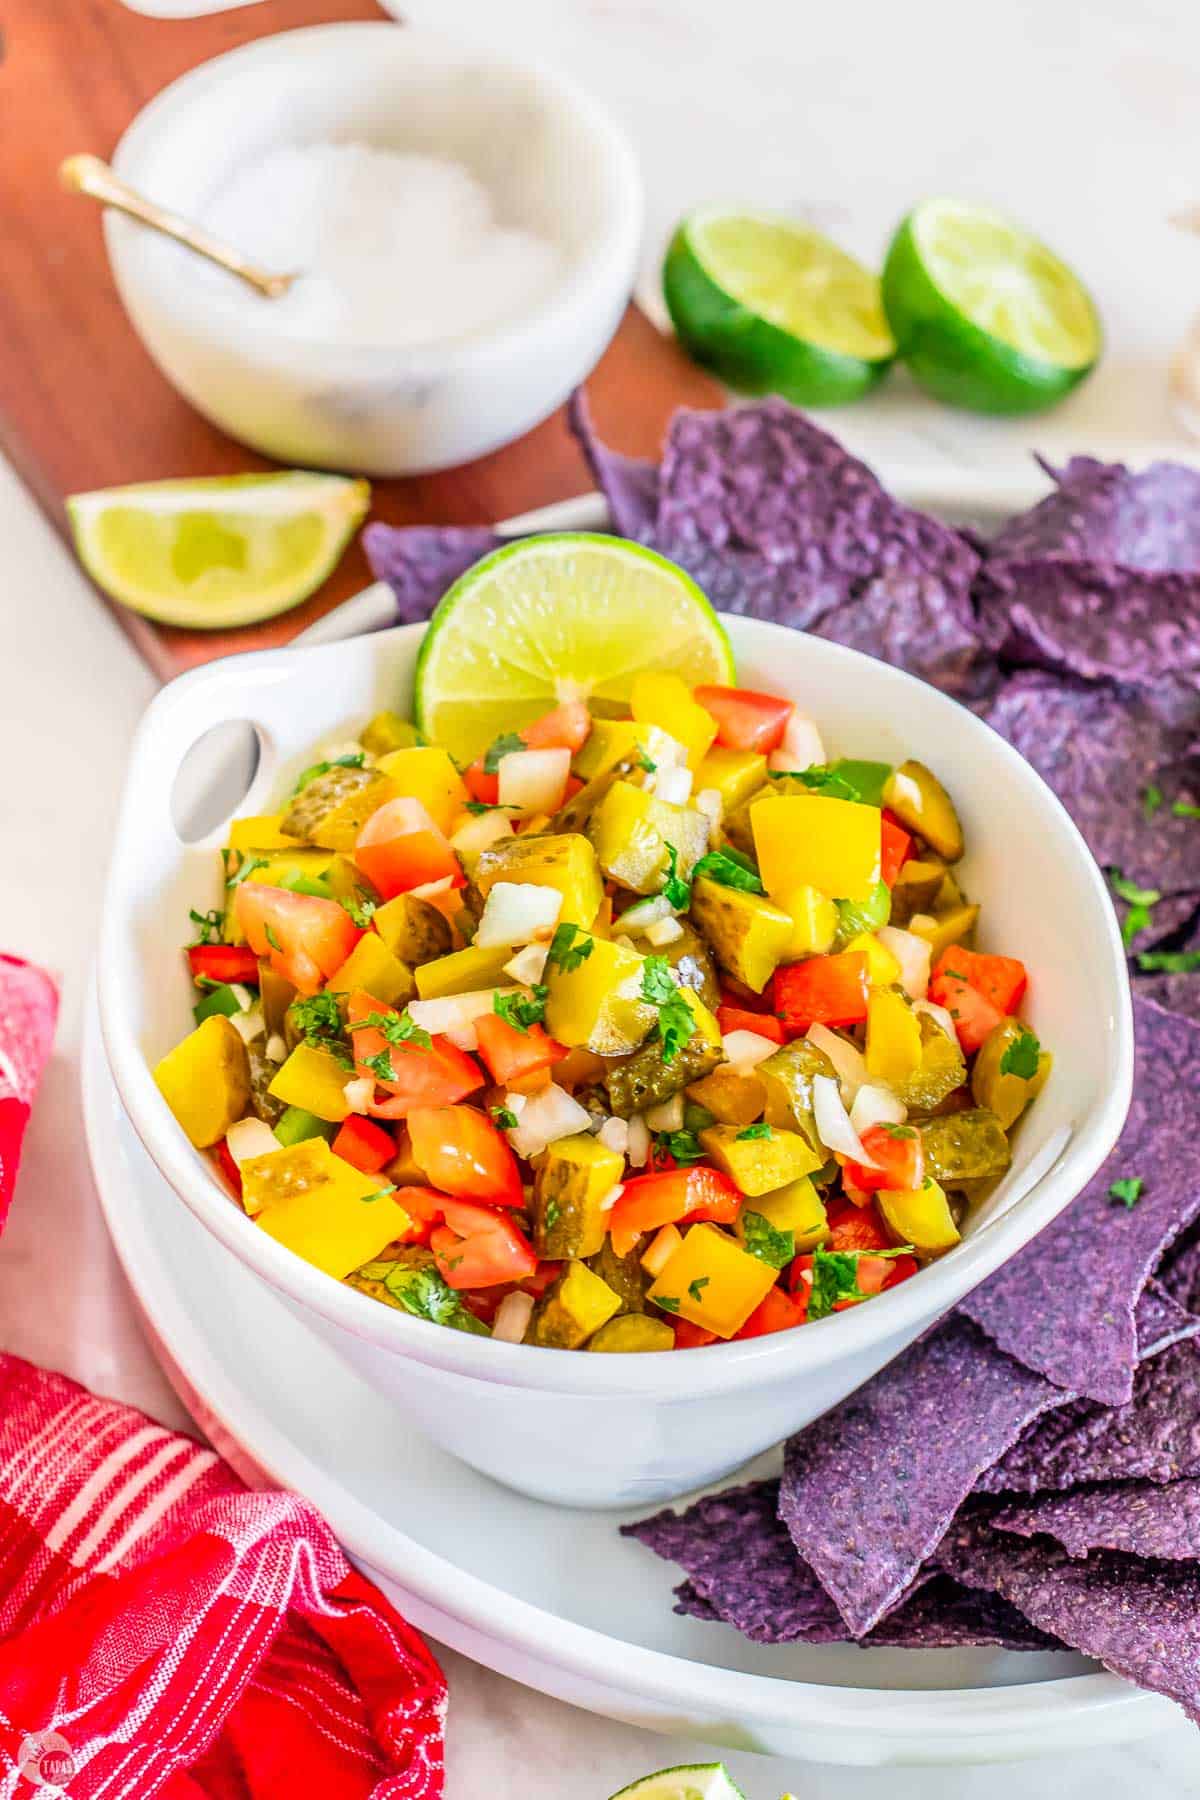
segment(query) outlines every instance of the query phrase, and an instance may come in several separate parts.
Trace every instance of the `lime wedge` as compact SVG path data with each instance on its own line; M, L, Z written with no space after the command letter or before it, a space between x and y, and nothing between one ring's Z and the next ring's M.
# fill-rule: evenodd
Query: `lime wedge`
M228 628L261 621L300 603L328 577L367 510L371 492L367 482L336 475L296 472L160 481L69 496L67 504L78 556L94 582L116 601L162 623L198 629Z
M745 1800L742 1792L731 1779L723 1763L679 1766L658 1771L618 1791L610 1800Z
M753 393L775 392L800 405L836 405L856 399L879 381L895 354L895 345L882 308L878 279L818 232L785 218L704 210L688 217L679 225L666 254L663 271L664 296L679 338L697 360L714 369L731 386Z
M642 670L674 670L690 683L730 683L734 677L734 660L724 628L695 582L677 566L645 547L601 534L562 533L524 539L495 551L464 574L442 599L431 619L417 662L415 686L416 723L427 738L444 746L461 762L470 762L502 733L513 731L566 698L585 698L597 714L615 715L628 705L633 677Z
M1101 352L1101 327L1090 296L1071 270L1034 236L997 214L947 199L924 201L902 222L890 245L882 278L883 300L901 355L919 384L948 404L986 413L1020 414L1050 407L1077 386L1093 368Z

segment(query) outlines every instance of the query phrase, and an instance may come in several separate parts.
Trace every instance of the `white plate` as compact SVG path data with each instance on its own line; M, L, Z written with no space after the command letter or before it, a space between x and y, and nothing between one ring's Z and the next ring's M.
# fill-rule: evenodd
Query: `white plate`
M670 1610L674 1569L617 1535L615 1515L556 1509L501 1488L428 1444L202 1228L159 1176L122 1112L105 1062L93 1005L85 1032L83 1075L87 1140L107 1223L160 1360L185 1405L246 1480L290 1487L317 1504L346 1548L420 1628L488 1667L558 1698L629 1723L738 1748L832 1763L911 1764L1009 1760L1129 1741L1179 1721L1166 1700L1140 1693L1075 1656L754 1646L727 1627L678 1618Z

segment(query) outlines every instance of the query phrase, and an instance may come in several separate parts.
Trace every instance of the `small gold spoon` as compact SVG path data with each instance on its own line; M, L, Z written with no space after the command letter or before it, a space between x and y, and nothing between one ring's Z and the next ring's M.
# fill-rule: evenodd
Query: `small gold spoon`
M76 154L65 159L59 167L60 184L69 192L84 195L116 209L181 244L247 283L264 298L279 299L288 292L298 275L268 272L244 257L240 252L216 239L178 215L151 202L122 181L106 163L91 154Z

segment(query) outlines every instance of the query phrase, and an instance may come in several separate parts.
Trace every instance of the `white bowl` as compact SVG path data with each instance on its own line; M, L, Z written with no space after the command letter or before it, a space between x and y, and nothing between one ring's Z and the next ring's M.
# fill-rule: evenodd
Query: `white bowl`
M358 1370L386 1391L432 1440L487 1473L530 1495L572 1505L645 1505L720 1478L852 1392L1055 1216L1092 1176L1115 1141L1129 1105L1133 1060L1131 1005L1123 950L1101 874L1065 810L1018 753L964 708L904 673L842 647L758 621L726 620L744 681L793 696L818 718L826 743L838 753L897 761L912 754L941 771L956 798L970 848L961 868L966 889L984 903L982 942L1021 956L1032 972L1029 1020L1056 1057L1053 1077L1016 1135L1013 1169L970 1223L961 1246L911 1280L858 1308L791 1332L674 1355L589 1356L493 1342L449 1331L384 1307L303 1263L245 1217L176 1124L152 1081L150 1066L190 1028L193 994L180 946L189 910L218 902L220 827L196 844L182 845L172 823L172 789L186 753L218 721L251 721L262 745L258 772L238 811L265 811L283 783L311 761L313 742L348 735L375 709L407 706L422 626L405 627L335 645L266 652L211 664L177 679L151 703L135 743L109 878L99 965L100 1018L113 1075L136 1130L177 1195L238 1259L278 1292Z
M545 300L521 317L442 344L404 348L300 341L271 327L271 301L262 301L260 318L226 296L223 276L207 274L188 253L114 212L104 218L113 275L130 318L162 371L195 407L232 436L284 462L383 475L424 472L464 462L511 440L551 413L592 368L618 326L634 277L644 208L635 160L624 135L594 100L555 74L412 29L381 22L331 24L274 35L203 64L162 91L130 125L113 159L122 177L157 201L195 218L236 167L279 145L344 140L446 155L466 164L496 195L498 217L548 237L563 250L563 272Z

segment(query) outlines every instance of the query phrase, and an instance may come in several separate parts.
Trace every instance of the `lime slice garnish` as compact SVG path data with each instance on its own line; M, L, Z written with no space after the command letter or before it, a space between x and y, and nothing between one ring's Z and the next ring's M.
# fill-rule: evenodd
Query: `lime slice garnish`
M922 202L902 223L891 243L882 278L883 300L903 358L919 384L947 403L983 412L1014 414L1044 409L1073 389L1095 365L1101 351L1101 329L1090 295L1069 268L1034 236L997 214L947 199Z
M723 1763L678 1766L653 1773L619 1790L610 1800L745 1800L742 1792L731 1779Z
M644 670L674 670L690 683L731 683L735 663L724 628L695 582L677 566L641 545L599 534L560 532L512 543L486 557L460 578L439 603L422 644L415 679L416 723L427 738L444 746L461 762L470 762L502 733L513 731L568 698L585 698L597 714L617 714L628 705L633 677Z
M270 474L160 481L69 496L67 506L79 558L96 584L122 604L163 623L201 629L232 627L260 621L300 603L327 578L369 507L370 484L343 476L298 471Z
M877 278L818 232L798 223L769 215L703 211L684 219L668 248L663 270L664 295L679 337L692 354L735 387L754 393L776 392L801 405L833 405L857 398L880 379L896 349L882 306Z

